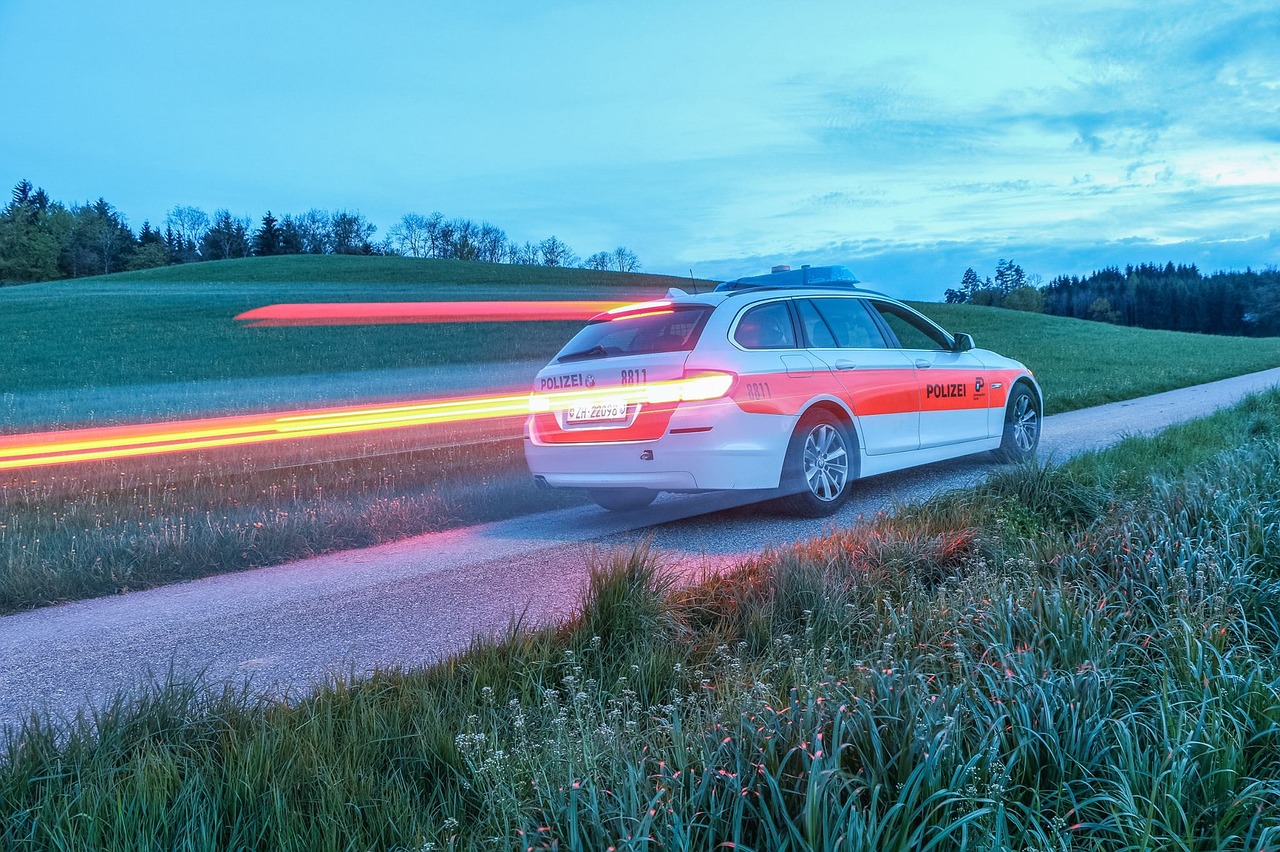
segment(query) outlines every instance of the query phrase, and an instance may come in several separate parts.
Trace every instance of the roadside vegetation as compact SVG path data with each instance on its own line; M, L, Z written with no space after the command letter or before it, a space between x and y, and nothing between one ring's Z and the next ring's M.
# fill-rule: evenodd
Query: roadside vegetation
M485 641L439 666L336 680L287 702L236 689L167 682L66 722L36 717L11 734L0 773L0 844L7 848L554 849L1000 849L1263 850L1280 845L1280 396L1272 391L1215 416L1056 466L1016 468L960 491L750 559L727 573L683 583L644 550L601 558L580 614L562 624Z
M0 478L0 613L266 565L461 525L572 504L577 496L531 488L513 420L499 442L441 449L426 431L350 437L349 452L298 452L282 467L280 446L204 455L33 470ZM523 357L548 359L578 327L576 323L526 323L518 328L466 325L238 329L231 318L246 308L282 301L540 298L640 298L686 282L652 276L389 257L303 257L193 264L79 281L0 289L0 332L16 352L5 392L116 385L122 398L138 383L249 376L499 361ZM1229 338L1125 328L968 305L920 305L947 328L972 332L980 345L1023 360L1037 373L1051 414L1280 365L1280 340ZM430 388L414 387L407 394L429 396Z

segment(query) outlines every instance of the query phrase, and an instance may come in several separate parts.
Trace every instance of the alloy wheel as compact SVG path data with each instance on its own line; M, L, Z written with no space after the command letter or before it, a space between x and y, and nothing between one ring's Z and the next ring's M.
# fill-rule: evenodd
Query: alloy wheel
M803 453L804 476L809 490L819 501L828 502L838 499L847 485L849 466L849 461L846 440L840 430L828 423L820 423L809 432L805 441Z

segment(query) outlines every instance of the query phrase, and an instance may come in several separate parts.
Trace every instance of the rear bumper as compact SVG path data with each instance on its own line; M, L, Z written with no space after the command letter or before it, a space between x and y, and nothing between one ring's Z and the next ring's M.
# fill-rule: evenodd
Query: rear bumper
M782 464L797 418L785 415L751 414L721 400L714 403L683 403L676 409L663 436L649 441L566 444L544 444L526 436L526 456L531 473L552 487L571 488L640 487L661 490L773 489L779 485Z

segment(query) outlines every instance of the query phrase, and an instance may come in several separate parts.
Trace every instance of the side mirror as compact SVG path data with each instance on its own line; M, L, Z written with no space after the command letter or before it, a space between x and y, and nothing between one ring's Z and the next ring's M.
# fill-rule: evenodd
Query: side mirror
M954 335L952 351L957 352L963 352L971 350L975 348L975 344L972 336L966 333L957 333Z

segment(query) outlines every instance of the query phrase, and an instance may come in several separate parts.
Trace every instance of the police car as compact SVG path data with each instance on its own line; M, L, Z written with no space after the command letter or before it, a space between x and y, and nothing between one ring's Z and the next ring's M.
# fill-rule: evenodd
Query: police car
M779 495L783 507L799 515L822 516L834 513L848 497L850 483L858 478L990 450L1006 462L1033 457L1040 435L1042 393L1031 372L1021 363L975 346L969 334L951 334L902 302L861 287L845 267L778 267L772 273L725 282L709 293L691 295L674 289L662 299L615 309L594 317L535 378L525 441L527 464L540 486L584 489L600 506L617 511L644 507L661 491L764 490Z

